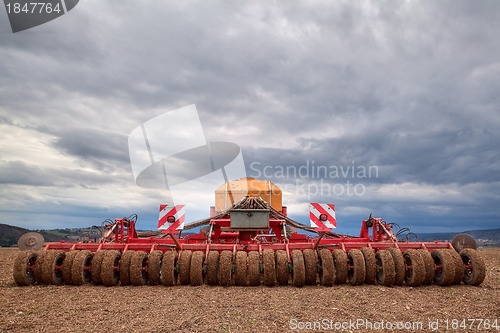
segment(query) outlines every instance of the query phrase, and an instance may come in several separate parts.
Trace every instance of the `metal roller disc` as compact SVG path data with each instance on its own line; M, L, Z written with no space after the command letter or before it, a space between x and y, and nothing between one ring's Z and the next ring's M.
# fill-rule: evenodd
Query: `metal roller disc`
M451 243L455 250L459 253L464 249L466 248L477 249L477 243L475 239L470 235L468 234L462 233L457 235L453 238L453 239Z
M17 245L18 243L18 248L23 251L26 250L31 250L36 251L41 250L44 244L44 236L37 232L28 232L19 237L18 240Z

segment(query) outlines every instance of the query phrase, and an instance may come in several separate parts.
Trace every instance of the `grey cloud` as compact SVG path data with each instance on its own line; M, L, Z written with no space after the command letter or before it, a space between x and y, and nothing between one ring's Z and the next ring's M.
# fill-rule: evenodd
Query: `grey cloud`
M17 34L0 33L1 52L0 119L8 126L29 126L54 136L52 147L76 160L79 165L91 168L110 182L108 175L117 175L120 181L134 181L130 171L126 136L138 125L164 112L196 102L208 141L229 141L240 144L248 166L253 160L268 165L300 165L308 160L325 165L376 165L379 169L379 178L365 180L366 184L398 184L409 182L444 186L451 184L484 186L499 181L500 157L498 151L500 68L498 57L500 46L497 35L500 9L499 2L443 1L363 3L347 1L312 4L306 1L233 3L165 2L152 5L129 1L119 6L104 1L85 1L61 19L33 30ZM46 170L33 161L33 165L3 164L9 179L36 185L51 183L50 172L65 173L61 170ZM489 212L480 218L486 226L498 212L487 207L497 201L499 191L492 188L489 196L480 198L479 189L472 194L478 202L476 212ZM372 198L362 203L367 207L392 206L395 213L410 211L412 202L389 203ZM434 203L451 208L451 212L439 217L422 214L419 218L429 217L430 224L439 221L450 226L456 215L451 203ZM77 177L79 183L93 186L99 179L81 172Z
M75 156L85 162L91 163L100 169L109 170L126 168L126 170L130 170L130 162L127 145L127 135L116 133L113 130L111 125L109 131L99 130L92 128L67 128L52 134L58 135L52 146L68 154Z
M125 180L122 175L118 176L115 174L111 176L104 173L99 174L79 169L75 169L61 168L57 166L45 167L20 161L0 161L0 184L6 184L25 185L37 187L37 186L60 187L60 188L71 187L94 188L98 185L109 183L114 183Z

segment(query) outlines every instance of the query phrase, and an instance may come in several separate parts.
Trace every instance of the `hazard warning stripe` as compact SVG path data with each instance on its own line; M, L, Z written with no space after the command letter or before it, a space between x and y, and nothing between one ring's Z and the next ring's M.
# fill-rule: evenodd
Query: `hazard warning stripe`
M329 230L330 232L332 228L336 228L335 207L333 204L328 204L310 203L310 218L311 226L318 229L324 229L321 231ZM325 214L328 219L325 221L320 221L320 214Z
M319 218L320 214L324 214L327 216L327 220L331 222L336 222L335 215L335 208L333 204L323 204L311 203L311 211L315 213L315 215Z
M315 204L314 206L320 214L326 214L327 216L327 220L334 224L336 223L335 214L335 208L333 204L323 204L325 205L319 204ZM326 206L331 209L328 211L323 207Z
M310 218L312 226L316 228L324 228L328 229L326 225L321 221L318 218L313 212L310 212Z
M158 227L159 230L163 230L166 232L173 232L177 230L182 230L184 226L185 216L185 208L184 210L185 205L177 205L171 208L166 205L160 205L160 209ZM175 222L171 224L167 221L169 216L175 216Z
M174 206L172 209L168 210L166 205L161 205L160 208L160 213L159 226L162 225L167 222L168 215L169 216L175 216L177 221L177 219L178 219L176 215L178 212L178 210L179 206Z

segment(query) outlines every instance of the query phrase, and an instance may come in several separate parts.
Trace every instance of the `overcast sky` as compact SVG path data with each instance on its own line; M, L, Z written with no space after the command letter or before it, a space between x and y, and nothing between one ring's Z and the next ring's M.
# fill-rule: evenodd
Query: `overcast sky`
M128 135L140 125L157 116L195 103L206 140L238 144L250 176L272 180L285 189L283 200L293 218L308 224L308 202L335 203L339 232L358 233L361 220L372 214L421 232L499 228L500 205L500 1L480 1L120 1L84 0L64 16L29 30L12 34L4 7L0 11L0 222L33 229L90 226L103 220L138 213L140 230L156 228L159 204L168 198L166 190L137 187L129 158ZM187 211L187 222L207 216L210 208L197 204L213 198L213 189L190 195ZM312 174L313 166L329 173Z

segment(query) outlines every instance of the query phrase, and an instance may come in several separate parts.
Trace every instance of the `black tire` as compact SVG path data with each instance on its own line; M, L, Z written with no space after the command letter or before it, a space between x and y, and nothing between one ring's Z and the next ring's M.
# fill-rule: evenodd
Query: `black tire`
M465 268L465 272L463 278L464 283L470 285L476 286L481 284L484 281L486 273L486 266L484 261L480 254L476 250L469 248L461 250L460 254L463 264Z
M289 283L290 276L290 272L288 268L289 266L288 260L288 256L285 250L277 250L275 255L276 259L276 279L278 284L281 285L288 285Z
M365 278L365 283L369 284L373 284L376 282L377 276L377 265L375 255L375 253L373 249L368 247L360 248L365 260L366 275Z
M122 254L119 265L120 269L120 281L121 285L130 285L130 265L131 259L135 251L126 251Z
M218 276L219 256L219 252L217 251L209 251L207 259L206 283L210 285L219 285Z
M141 251L135 251L132 256L129 269L130 275L130 281L132 285L136 286L140 286L144 285L148 283L148 275L147 271L148 261L148 253Z
M434 261L432 257L427 249L419 249L418 252L420 253L425 265L425 275L424 279L423 284L431 284L434 279L435 269Z
M462 281L464 276L465 270L460 254L458 253L453 249L447 249L447 250L450 254L450 255L453 259L455 267L455 274L453 284L460 284Z
M405 281L408 286L418 286L422 284L424 280L426 272L424 262L420 254L417 250L413 249L408 249L403 255L405 262Z
M235 285L240 286L247 286L248 284L248 278L247 257L247 253L244 251L237 251L235 261Z
M388 250L392 257L393 258L395 270L395 274L394 285L402 285L404 281L405 277L405 267L403 254L399 248L389 248Z
M260 266L260 257L258 252L256 251L250 251L248 254L248 259L247 257L248 265L248 284L251 286L256 286L260 285L261 281Z
M42 277L45 284L54 285L59 285L63 284L62 270L62 266L65 256L65 252L58 250L52 250L47 256L44 261L42 271Z
M320 284L323 286L333 286L335 278L335 273L334 262L332 254L328 249L321 249L318 254L319 263L321 268L319 274Z
M332 255L334 263L334 283L337 284L342 284L346 282L348 275L348 259L347 255L345 251L340 249L337 249L333 250Z
M194 251L191 258L190 277L190 281L191 285L196 286L202 285L203 283L203 263L205 256L204 252L202 251Z
M35 282L34 269L38 255L39 253L28 250L27 251L23 251L18 254L14 262L13 275L15 283L19 286L25 286L33 284Z
M366 275L365 261L362 252L358 249L353 249L348 252L349 266L348 274L349 282L353 285L360 285L365 281Z
M161 283L161 269L163 256L163 252L159 250L155 250L150 253L148 257L148 281L149 285L157 285Z
M293 250L291 254L292 264L292 284L296 287L303 287L305 283L305 268L303 255L301 250Z
M316 256L315 251L312 249L304 249L303 252L305 268L305 275L306 273L305 283L308 285L315 285L317 282L318 272L318 268ZM332 261L333 263L333 258Z
M35 280L38 284L43 284L42 269L43 271L43 263L45 260L45 258L49 252L49 250L42 250L38 252L38 256L36 261L35 262L34 274Z
M192 251L186 250L182 251L179 257L179 283L182 285L189 285L190 283L190 270L192 254Z
M265 249L263 252L263 283L264 285L269 287L277 285L276 284L276 276L275 259L275 255L273 250L269 249Z
M232 253L233 252L225 250L227 251L223 251L220 253L219 264L218 274L219 280L219 284L222 286L230 286L232 282L232 275L233 257Z
M73 260L72 269L72 281L74 285L81 285L91 283L91 268L93 256L93 253L87 250L77 251L78 252Z
M162 262L161 267L161 283L165 286L172 286L176 285L177 277L176 265L178 256L176 251L168 251L164 253Z
M394 284L395 278L395 265L393 257L389 251L385 250L379 250L375 255L377 270L376 279L379 285L390 286Z
M63 280L65 284L73 284L72 279L72 267L73 261L78 251L72 251L66 252L66 255L62 265L62 274Z
M102 283L101 274L101 268L102 262L107 251L103 250L98 250L100 251L95 252L92 260L91 271L91 279L93 284L97 285Z
M108 286L116 286L120 281L120 269L119 265L121 257L121 253L116 250L109 250L111 251L106 251L106 253L101 264L101 278L103 285Z
M446 286L452 284L454 280L455 272L455 267L454 260L446 249L441 249L437 250L433 250L431 253L435 266L435 271L434 282L439 285Z

